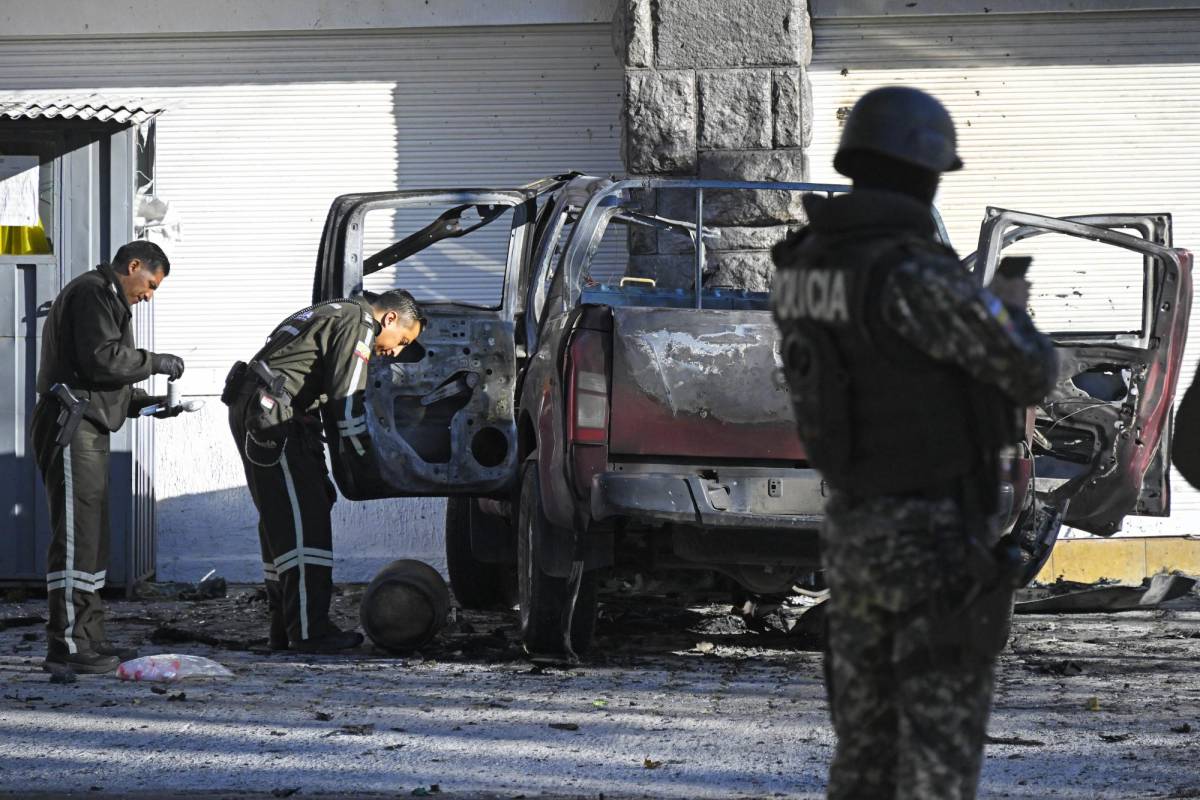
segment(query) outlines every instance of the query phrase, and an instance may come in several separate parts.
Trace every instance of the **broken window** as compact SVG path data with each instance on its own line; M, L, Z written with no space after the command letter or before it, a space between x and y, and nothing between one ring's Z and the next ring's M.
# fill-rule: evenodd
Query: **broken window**
M1034 257L1027 276L1032 286L1030 312L1039 328L1047 332L1080 335L1106 333L1139 334L1143 328L1145 269L1143 256L1136 252L1082 238L1050 232L1018 242L1005 250L1003 256L1026 255Z
M454 302L497 309L502 302L514 211L512 206L453 206L449 204L374 210L367 213L364 220L364 289L377 292L398 288L411 292L418 301Z

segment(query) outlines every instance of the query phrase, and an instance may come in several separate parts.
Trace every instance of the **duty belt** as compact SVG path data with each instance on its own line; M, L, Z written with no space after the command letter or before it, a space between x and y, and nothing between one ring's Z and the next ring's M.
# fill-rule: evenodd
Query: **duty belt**
M221 399L226 405L232 405L238 396L250 388L258 386L266 389L269 394L286 405L291 405L292 397L286 390L285 376L270 369L268 365L260 360L254 360L248 363L240 361L236 362L227 375Z

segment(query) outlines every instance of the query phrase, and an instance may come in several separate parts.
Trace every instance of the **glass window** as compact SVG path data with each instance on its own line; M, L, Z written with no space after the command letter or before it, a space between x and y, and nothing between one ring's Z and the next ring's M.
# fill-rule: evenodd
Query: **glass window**
M0 255L44 255L53 253L53 235L55 215L55 161L38 153L39 148L28 142L0 140L0 215L0 222L12 222L0 225Z

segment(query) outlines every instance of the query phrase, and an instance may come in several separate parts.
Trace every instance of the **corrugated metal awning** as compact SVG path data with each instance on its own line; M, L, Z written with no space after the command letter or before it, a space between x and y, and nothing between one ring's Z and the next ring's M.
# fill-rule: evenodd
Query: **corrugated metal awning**
M60 91L21 91L0 93L0 119L54 119L63 120L74 119L130 125L138 125L151 119L166 109L163 103L142 98L117 97L96 93L64 93Z

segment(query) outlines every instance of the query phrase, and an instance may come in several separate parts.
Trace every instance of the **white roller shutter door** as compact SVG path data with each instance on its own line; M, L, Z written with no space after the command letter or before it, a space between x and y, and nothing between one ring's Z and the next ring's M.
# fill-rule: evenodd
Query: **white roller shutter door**
M813 180L842 180L831 167L843 115L866 90L885 84L908 84L930 91L945 103L956 120L965 170L946 176L937 200L956 248L964 254L975 249L979 223L988 205L1054 215L1108 212L1172 212L1176 246L1200 250L1200 104L1200 11L1163 12L1028 14L816 19L814 25L813 85L815 133L810 159ZM1127 326L1140 300L1130 263L1112 255L1096 261L1094 244L1039 252L1031 274L1039 324L1048 329L1092 330ZM1170 519L1128 518L1126 534L1200 533L1200 495L1175 474ZM1190 385L1200 353L1200 313L1195 313L1179 392Z
M183 240L167 247L175 269L155 303L157 348L183 355L189 363L189 391L214 388L233 360L250 356L280 318L309 302L317 246L330 200L340 193L424 187L507 186L574 169L603 174L620 171L619 118L622 71L612 50L608 25L546 26L372 32L154 38L129 41L105 38L0 41L0 89L61 88L113 88L163 99L171 108L157 123L157 193L177 206L182 222ZM476 299L494 294L495 269L465 263L456 274L412 274L412 288Z

